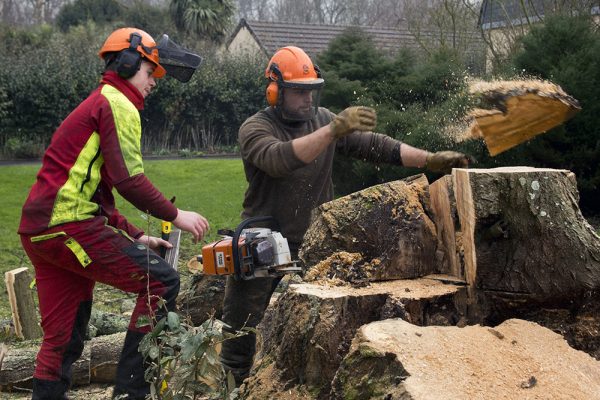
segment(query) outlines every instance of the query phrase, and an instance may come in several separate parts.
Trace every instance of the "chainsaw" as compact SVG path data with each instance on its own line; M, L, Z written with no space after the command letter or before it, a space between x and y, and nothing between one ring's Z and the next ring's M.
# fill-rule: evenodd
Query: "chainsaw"
M282 236L280 232L265 228L248 227L249 225L264 222L271 222L278 228L278 223L272 216L247 218L234 230L219 230L218 234L223 238L202 247L202 255L197 257L198 261L202 263L203 273L209 275L233 275L236 280L248 280L258 277L279 277L289 273L298 273L303 272L297 261L292 260L287 239Z

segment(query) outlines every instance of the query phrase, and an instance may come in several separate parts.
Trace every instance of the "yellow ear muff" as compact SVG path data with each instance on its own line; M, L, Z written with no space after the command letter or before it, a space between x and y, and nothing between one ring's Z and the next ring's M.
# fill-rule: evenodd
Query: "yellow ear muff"
M266 96L267 102L270 106L274 106L277 105L278 99L278 86L276 82L270 82L267 87L266 90Z

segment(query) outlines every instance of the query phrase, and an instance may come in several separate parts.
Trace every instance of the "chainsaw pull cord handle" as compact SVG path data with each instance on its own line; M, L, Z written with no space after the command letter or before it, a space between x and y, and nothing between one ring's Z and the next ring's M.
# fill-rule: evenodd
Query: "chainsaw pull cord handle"
M253 274L249 275L243 274L242 270L243 260L243 254L239 250L239 239L243 230L252 224L269 221L273 223L276 230L280 232L280 227L278 222L273 216L259 216L255 217L251 217L241 222L235 230L232 240L232 256L234 264L234 279L238 280L242 279L247 280L252 278L255 272L249 271Z

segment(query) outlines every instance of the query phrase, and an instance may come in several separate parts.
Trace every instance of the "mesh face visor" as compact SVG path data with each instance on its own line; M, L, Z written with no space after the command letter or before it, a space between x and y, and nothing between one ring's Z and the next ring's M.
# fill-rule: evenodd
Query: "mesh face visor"
M202 57L187 50L169 39L168 35L164 34L158 42L157 47L159 54L160 65L166 70L167 75L172 77L184 83L189 81L197 68L198 68L202 61Z
M317 113L320 103L320 99L323 83L321 78L311 82L291 82L289 81L279 82L281 89L281 97L280 104L276 107L280 112L283 119L289 121L306 121L312 119Z

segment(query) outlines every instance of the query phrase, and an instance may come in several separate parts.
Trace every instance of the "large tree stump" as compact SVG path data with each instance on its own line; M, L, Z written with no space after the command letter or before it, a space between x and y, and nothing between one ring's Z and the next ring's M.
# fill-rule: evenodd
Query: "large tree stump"
M311 224L305 234L299 256L308 268L337 252L344 251L351 253L359 253L367 263L377 259L380 263L378 268L374 270L370 280L379 280L413 278L436 272L435 252L436 246L436 233L434 224L429 217L428 182L424 175L374 186L321 205L314 211Z
M262 349L260 356L264 362L258 363L256 378L252 378L251 386L263 386L256 382L269 380L260 373L264 370L269 374L268 364L272 359L283 383L304 384L323 395L329 392L330 383L358 328L368 322L389 318L400 317L420 325L452 325L459 322L464 311L461 307L464 302L464 288L430 279L400 280L374 283L365 288L353 288L348 286L334 287L312 284L290 285L289 289L278 299L259 327L262 337Z
M534 306L544 304L560 305L568 307L583 296L584 292L598 289L600 285L600 238L583 217L578 206L578 195L574 173L564 170L542 169L523 167L507 167L492 169L454 169L453 174L453 185L460 224L460 244L464 257L465 280L474 291L484 292L490 303L497 307L499 299L507 307Z
M335 399L462 399L570 399L579 400L598 399L600 395L600 363L584 353L570 348L561 336L534 323L513 319L493 328L480 326L456 327L419 327L397 319L375 322L361 327L349 351L335 377L330 398Z

